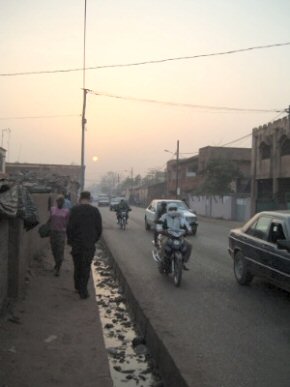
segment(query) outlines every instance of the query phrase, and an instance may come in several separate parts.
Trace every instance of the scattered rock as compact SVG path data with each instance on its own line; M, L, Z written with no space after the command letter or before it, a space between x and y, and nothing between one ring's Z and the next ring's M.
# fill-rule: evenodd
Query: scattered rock
M119 303L127 301L126 300L123 296L119 295L121 296L117 296L114 300L114 302Z
M57 337L56 335L51 335L45 339L44 342L46 343L50 343L58 338Z
M111 348L107 348L107 352L112 355L114 355L118 354L118 349L117 348L109 347Z
M132 341L132 346L135 347L141 344L145 345L146 343L145 338L142 336L136 336Z
M145 345L141 344L139 345L138 345L134 347L134 352L135 350L136 354L141 355L146 355L144 354L148 353L148 349Z
M106 323L108 324L105 324L104 328L107 329L111 329L115 326L114 325L110 323Z

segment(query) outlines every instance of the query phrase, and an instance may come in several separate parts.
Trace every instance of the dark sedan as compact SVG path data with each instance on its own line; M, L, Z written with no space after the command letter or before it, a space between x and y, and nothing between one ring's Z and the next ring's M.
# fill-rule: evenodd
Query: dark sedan
M252 218L241 228L231 230L229 236L229 252L234 262L234 274L239 284L246 285L250 283L254 276L262 277L280 287L290 292L290 211L280 211L266 212L266 211L257 214Z

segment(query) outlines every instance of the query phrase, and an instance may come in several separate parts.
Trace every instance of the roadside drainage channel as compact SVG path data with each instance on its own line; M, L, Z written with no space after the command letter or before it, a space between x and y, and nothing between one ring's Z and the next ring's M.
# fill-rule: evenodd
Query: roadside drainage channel
M157 370L156 365L150 353L143 336L139 332L129 313L127 302L122 286L117 279L112 265L112 261L102 243L98 243L93 266L93 277L96 289L96 299L98 306L103 332L105 344L107 350L111 375L113 381L114 387L119 387L123 386L130 387L165 387Z
M97 301L100 311L101 320L104 330L105 343L107 347L110 360L118 360L118 355L113 355L118 345L122 346L122 340L118 341L118 334L121 334L120 340L123 334L116 330L121 330L128 324L128 335L125 339L129 357L124 362L121 355L122 364L126 364L126 369L132 369L136 367L135 376L137 373L142 357L136 358L131 364L129 358L133 358L132 353L136 353L132 347L142 345L147 348L148 353L143 355L143 368L140 375L145 376L149 369L153 373L146 378L149 379L140 383L143 378L138 382L135 379L135 384L127 384L132 378L126 379L126 374L120 375L120 365L111 361L110 365L114 382L114 387L124 386L116 382L120 380L128 386L161 387L189 387L185 381L170 354L155 330L153 328L150 321L146 316L142 308L135 297L120 268L109 249L103 238L97 245L96 257L94 275L94 280L96 284ZM126 321L119 321L115 327L114 321L119 317L114 315L118 307L126 309ZM122 297L113 302L116 306L115 310L109 303L105 304L110 298L107 294L111 294L111 298ZM105 328L106 324L112 324L116 333L110 333L110 325ZM104 291L106 284L108 284L108 290ZM144 365L147 359L148 361L147 366ZM158 365L159 376L156 371ZM137 340L133 342L133 338L137 338ZM108 313L108 309L112 311Z

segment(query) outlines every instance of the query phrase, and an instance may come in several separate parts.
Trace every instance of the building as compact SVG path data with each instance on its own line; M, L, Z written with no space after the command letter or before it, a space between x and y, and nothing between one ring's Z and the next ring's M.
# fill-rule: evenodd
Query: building
M28 187L34 192L42 192L65 193L70 194L73 202L76 202L78 191L80 187L81 173L81 166L77 165L49 164L18 163L6 163L6 171L9 175L9 179L14 181L21 182Z
M240 170L242 177L233 182L232 187L233 191L236 192L250 193L251 154L251 148L219 147L208 146L199 149L198 155L188 158L179 160L177 169L177 160L170 160L167 164L167 192L170 197L175 197L178 189L178 196L184 197L197 191L204 181L204 173L210 161L215 160L227 160L236 166Z
M290 126L289 117L285 117L272 123L253 129L252 138L252 214L262 210L279 209L290 209Z

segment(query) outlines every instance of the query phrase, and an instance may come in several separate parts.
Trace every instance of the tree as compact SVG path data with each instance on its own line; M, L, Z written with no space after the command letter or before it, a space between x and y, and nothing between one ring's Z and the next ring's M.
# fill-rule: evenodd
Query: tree
M235 164L228 160L220 159L211 159L208 163L204 171L204 175L205 179L203 183L199 188L197 193L210 196L223 196L233 192L231 187L231 183L242 177L242 175L239 169Z

